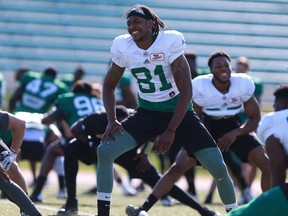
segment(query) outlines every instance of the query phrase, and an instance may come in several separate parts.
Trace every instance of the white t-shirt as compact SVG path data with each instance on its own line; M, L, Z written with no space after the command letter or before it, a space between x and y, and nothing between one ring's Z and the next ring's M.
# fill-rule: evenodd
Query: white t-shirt
M243 111L243 103L250 99L254 95L255 86L251 77L246 74L241 74L231 73L230 82L230 86L229 90L225 95L216 89L212 82L213 75L211 74L198 76L192 80L193 93L192 100L197 104L202 107L202 111L206 114L210 116L220 117L223 116L232 116L237 114Z
M183 35L179 32L172 30L167 31L160 31L159 34L153 44L146 50L140 49L133 40L133 39L129 34L121 35L115 38L111 47L112 61L120 67L128 69L137 80L137 93L140 98L150 102L163 102L169 100L179 94L179 91L176 86L172 73L171 63L177 58L184 53L186 45Z
M288 109L283 110L269 113L265 115L261 118L261 120L257 129L257 134L260 140L264 143L265 143L268 138L272 135L279 139L287 155L288 155Z

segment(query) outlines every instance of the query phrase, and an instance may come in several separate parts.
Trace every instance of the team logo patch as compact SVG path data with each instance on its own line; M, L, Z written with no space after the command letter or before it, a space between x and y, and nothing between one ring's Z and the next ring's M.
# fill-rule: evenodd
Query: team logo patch
M235 97L237 98L231 98L229 101L230 104L237 104L241 102L241 98L239 97Z
M157 53L155 54L151 54L150 56L150 60L153 61L162 61L166 58L165 57L164 53Z

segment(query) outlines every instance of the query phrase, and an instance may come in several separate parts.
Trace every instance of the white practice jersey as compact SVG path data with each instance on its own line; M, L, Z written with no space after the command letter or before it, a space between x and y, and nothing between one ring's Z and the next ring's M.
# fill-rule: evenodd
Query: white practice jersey
M206 114L210 116L220 117L225 116L232 116L237 114L243 111L243 103L250 99L254 95L255 86L251 77L246 74L241 74L231 73L230 83L231 82L229 90L225 95L216 89L212 82L213 75L211 74L198 76L192 80L193 94L192 98L195 103L202 107L202 111Z
M18 118L26 122L26 128L23 139L25 141L35 142L39 142L43 143L45 140L47 133L47 126L41 123L41 121L44 116L44 114L36 113L20 112L16 112L15 115Z
M288 109L283 110L269 113L265 115L261 118L261 120L257 129L257 134L261 142L265 143L266 140L272 135L279 139L287 155L288 155Z
M140 49L133 40L133 38L128 34L122 35L115 38L111 47L112 61L119 66L123 68L127 68L137 80L138 87L137 88L138 95L140 98L150 102L162 102L170 100L180 93L176 86L172 73L171 63L183 53L186 46L183 35L179 32L172 30L168 31L161 31L152 45L146 50Z

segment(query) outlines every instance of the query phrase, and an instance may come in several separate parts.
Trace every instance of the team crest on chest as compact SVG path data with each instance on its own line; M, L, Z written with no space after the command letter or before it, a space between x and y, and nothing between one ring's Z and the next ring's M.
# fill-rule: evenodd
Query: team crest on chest
M153 61L161 61L165 60L165 56L164 53L152 53L150 56L150 60Z
M229 103L232 104L237 104L241 102L241 98L239 97L235 97L237 98L233 98L229 99Z

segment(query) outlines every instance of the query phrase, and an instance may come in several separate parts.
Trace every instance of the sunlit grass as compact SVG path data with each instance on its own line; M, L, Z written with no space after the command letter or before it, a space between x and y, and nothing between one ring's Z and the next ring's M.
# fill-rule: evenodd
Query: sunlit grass
M86 173L85 178L85 183L83 183L83 178L78 184L77 191L79 210L79 215L96 215L97 211L97 195L88 195L84 193L95 186L94 166L88 166L81 164L80 167L80 175ZM65 203L65 200L57 199L56 195L58 191L58 186L56 176L53 171L49 179L53 178L53 181L49 180L42 192L43 198L43 203L36 203L36 205L44 216L52 215L56 215L57 210ZM125 208L128 204L132 204L136 206L141 205L145 200L151 190L147 185L144 192L138 192L137 196L129 197L123 195L119 185L116 183L114 187L113 196L111 206L111 216L125 216ZM163 207L160 201L149 211L149 216L195 216L200 214L194 210L181 204L176 204L172 207ZM19 215L19 208L15 205L6 199L0 199L0 216L13 216ZM224 214L224 209L221 203L217 192L216 191L213 201L213 205L208 205L209 208ZM24 170L25 176L27 180L27 185L31 183L31 176L28 163L21 160L20 165L21 169ZM207 190L202 191L198 190L198 197L202 203L210 185L207 185ZM205 170L204 171L199 166L197 169L197 175L202 178L205 176L209 177ZM29 188L29 193L31 194L33 188ZM180 185L179 186L184 188L186 186ZM38 164L38 170L40 165Z
M96 215L97 211L97 195L88 195L84 193L95 186L95 174L94 167L80 164L79 172L79 176L82 176L77 185L77 191L79 211L79 215ZM36 205L44 216L56 215L57 210L65 203L65 200L57 199L56 196L58 189L57 178L53 170L48 179L48 182L42 191L44 202L42 203L36 203ZM111 216L125 216L125 208L128 204L132 204L138 206L144 202L151 190L147 185L144 192L138 192L137 196L129 197L123 195L119 185L115 184L112 198L111 209ZM176 204L172 207L163 207L160 201L149 211L149 216L193 216L200 215L196 211L182 204ZM202 205L209 188L211 181L211 177L209 173L201 167L196 167L196 187L199 200ZM19 208L6 199L0 199L0 216L19 216ZM213 198L213 205L206 205L211 209L217 211L224 215L225 212L217 191L216 191ZM31 183L31 176L28 163L24 161L20 161L20 168L24 171L27 184ZM185 190L187 186L184 179L176 184ZM157 164L157 158L152 154L150 159ZM258 170L257 181L258 185L260 173ZM124 169L120 169L121 173L125 174ZM29 188L30 195L33 188ZM259 195L259 191L258 191L253 195ZM240 195L237 191L237 197ZM38 171L40 165L38 163Z
M120 216L125 215L125 208L128 204L139 205L143 203L146 197L150 191L148 188L143 192L138 193L137 196L131 197L124 196L121 190L116 184L113 192L113 196L111 212L111 216ZM43 191L44 202L36 205L44 216L52 215L56 215L58 208L62 206L65 202L65 200L60 200L56 198L57 190L57 184L47 184ZM90 184L85 185L81 184L83 185L78 185L78 195L79 215L96 215L97 211L96 200L96 195L89 195L83 194L93 186L93 184L89 185ZM160 201L149 211L149 216L193 216L199 215L196 211L186 206L178 204L171 207L163 207ZM19 215L19 210L17 206L16 206L6 199L0 199L0 206L1 204L0 213L1 216L13 216ZM224 214L222 205L219 200L218 195L215 194L214 201L214 205L207 205L212 209ZM203 200L205 195L204 191L199 191L198 195L199 195L200 200Z

